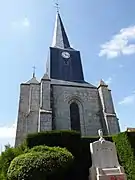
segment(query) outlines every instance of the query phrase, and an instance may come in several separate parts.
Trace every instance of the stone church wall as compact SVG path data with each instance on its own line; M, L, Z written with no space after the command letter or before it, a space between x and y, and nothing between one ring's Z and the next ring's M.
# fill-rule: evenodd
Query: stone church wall
M20 144L22 142L23 138L26 134L26 118L28 113L29 105L29 95L30 85L25 84L21 84L20 89L20 96L19 103L18 118L17 128L16 135L16 145Z
M16 137L16 145L20 144L23 140L25 136L29 133L37 132L38 128L39 112L40 93L40 85L38 84L21 84L20 95L19 105L18 118L17 130Z
M55 123L56 129L71 129L70 114L70 103L74 101L76 101L79 107L80 113L80 119L81 131L82 135L97 135L97 130L101 128L102 127L101 123L100 111L99 101L98 90L95 88L80 87L66 86L53 85L54 108Z
M107 134L116 134L120 132L120 130L118 120L116 116L114 115L115 116L111 115L106 115L105 119L107 119L107 121L109 129L109 133Z

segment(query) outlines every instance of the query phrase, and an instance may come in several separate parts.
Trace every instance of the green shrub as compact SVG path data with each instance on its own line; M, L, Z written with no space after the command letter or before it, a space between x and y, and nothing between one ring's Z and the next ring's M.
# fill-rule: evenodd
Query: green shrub
M131 144L129 140L129 133L125 132L124 132L122 133L121 133L117 135L113 136L113 140L116 144L116 147L119 158L120 163L124 168L127 175L127 179L130 180L135 180L135 163L134 150L131 146Z
M35 147L28 152L28 153L21 155L17 157L12 161L8 170L8 176L9 180L19 180L17 179L23 180L21 179L30 180L38 180L36 179L44 180L49 177L52 176L56 177L56 180L59 176L63 175L64 171L66 171L70 165L73 161L73 157L71 153L65 149L64 149L57 147L51 148L43 146L38 146L40 147Z
M31 149L28 150L28 152L34 153L35 152L48 153L46 152L53 153L64 153L65 155L65 152L69 152L65 149L67 148L54 147L50 147L42 145L38 146L36 146Z
M80 140L81 138L80 133L79 133L75 131L45 131L47 132L42 132L38 133L30 134L26 137L26 142L25 142L29 148L40 145L44 145L52 147L57 146L62 147L66 147L75 157L80 155Z

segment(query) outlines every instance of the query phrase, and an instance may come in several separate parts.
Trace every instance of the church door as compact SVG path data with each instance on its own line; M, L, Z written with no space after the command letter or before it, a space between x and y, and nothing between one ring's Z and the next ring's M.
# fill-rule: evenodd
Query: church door
M78 104L75 102L74 102L70 104L70 113L71 127L72 130L80 131L80 117Z

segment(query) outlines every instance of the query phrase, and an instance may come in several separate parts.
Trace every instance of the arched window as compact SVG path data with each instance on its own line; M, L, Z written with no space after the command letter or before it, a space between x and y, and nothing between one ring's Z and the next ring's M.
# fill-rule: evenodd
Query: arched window
M78 104L76 102L72 102L70 105L70 113L71 127L72 130L80 131L80 116Z

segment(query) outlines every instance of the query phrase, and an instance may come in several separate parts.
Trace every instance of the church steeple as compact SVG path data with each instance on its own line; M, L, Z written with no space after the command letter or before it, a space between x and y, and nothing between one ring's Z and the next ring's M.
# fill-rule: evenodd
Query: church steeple
M61 18L59 12L57 12L56 17L55 25L54 34L53 38L52 47L62 48L62 49L66 48L70 48L70 45L66 32Z
M54 79L67 81L78 82L84 82L84 79L82 65L81 61L80 52L72 48L71 48L65 29L62 20L60 16L59 11L57 11L56 18L54 33L53 41L52 46L51 45L47 64L47 73L50 79Z

